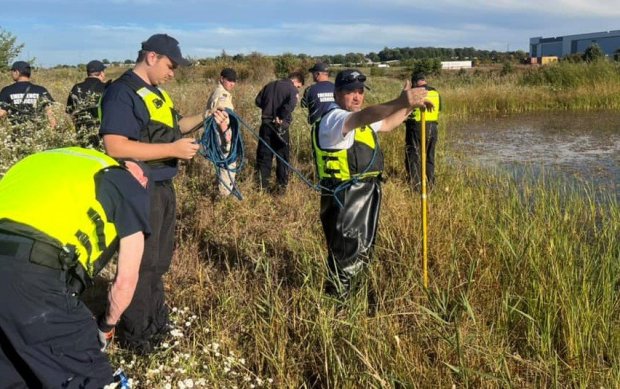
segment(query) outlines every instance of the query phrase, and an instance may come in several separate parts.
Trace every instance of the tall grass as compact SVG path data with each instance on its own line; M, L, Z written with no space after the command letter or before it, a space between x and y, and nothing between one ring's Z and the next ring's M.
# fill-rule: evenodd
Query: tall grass
M318 216L318 195L293 178L286 194L277 198L255 190L251 178L256 140L245 132L248 166L241 174L239 185L245 200L229 198L214 200L215 185L211 166L197 158L185 164L175 182L178 198L177 247L172 268L165 280L175 327L169 340L150 357L137 357L115 347L109 352L114 365L122 366L138 387L325 387L342 388L374 387L397 388L430 387L612 387L620 386L620 208L615 195L603 204L592 200L601 196L586 185L579 193L550 179L515 178L508 172L487 170L459 163L458 150L448 150L441 141L438 150L437 184L429 198L430 288L426 291L421 283L420 197L406 186L402 169L404 133L397 131L380 137L387 164L383 206L374 258L354 295L343 304L322 294L326 248ZM598 109L615 106L620 85L615 78L559 88L549 84L525 85L525 75L484 73L479 75L449 75L432 81L442 91L446 109L441 131L449 130L449 123L469 115L547 109ZM190 83L173 83L167 87L181 113L199 112L213 86L201 74L189 74ZM308 175L312 173L309 131L303 110L296 110L292 137L293 163ZM14 160L18 154L72 143L70 123L64 121L59 130L40 129L29 147L18 152L2 147L2 161ZM260 114L252 102L262 83L242 80L235 91L235 107L246 122L257 129ZM386 78L370 79L369 104L395 98L402 82ZM69 90L73 81L49 78L53 94L59 101ZM8 127L0 129L0 138L7 141ZM448 167L446 155L456 156Z

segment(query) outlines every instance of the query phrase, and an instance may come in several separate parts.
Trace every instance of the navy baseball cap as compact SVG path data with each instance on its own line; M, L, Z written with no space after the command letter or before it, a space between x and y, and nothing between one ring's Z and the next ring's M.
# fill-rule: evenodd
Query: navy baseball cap
M235 70L231 68L224 68L219 75L229 81L234 82L236 82L237 78L237 75Z
M369 89L364 83L366 80L366 76L356 69L346 69L341 71L336 75L335 84L335 90L355 90L364 88Z
M414 84L421 80L425 80L425 74L421 72L418 72L412 75L412 83Z
M329 69L328 65L324 63L319 62L315 64L314 65L314 66L308 70L308 71L312 73L317 72L328 72L329 70Z
M28 62L22 61L17 61L13 63L11 67L11 71L17 71L21 73L26 73L31 72L31 66Z
M104 71L106 67L101 61L95 60L93 60L87 63L86 67L87 73L92 73Z
M187 59L183 58L179 46L178 41L166 34L155 34L148 38L146 41L142 42L142 50L151 51L167 56L173 63L179 66L188 66L190 63Z

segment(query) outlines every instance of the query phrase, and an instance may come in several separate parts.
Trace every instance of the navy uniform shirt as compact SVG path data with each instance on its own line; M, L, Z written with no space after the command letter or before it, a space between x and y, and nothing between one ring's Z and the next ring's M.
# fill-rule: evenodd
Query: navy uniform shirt
M255 103L262 111L261 118L263 122L271 122L277 117L281 119L288 126L292 121L292 113L297 103L298 90L290 79L284 79L271 82L263 87L255 99Z
M33 116L42 113L47 106L54 101L47 89L41 86L32 83L28 81L19 81L3 88L0 92L0 108L7 111L9 119L14 123L23 122L32 119Z
M334 103L334 84L329 81L320 81L309 87L305 90L300 106L308 108L308 123L312 124L320 119L328 110L331 104Z
M148 110L141 97L137 95L131 87L125 82L121 80L130 80L131 83L141 87L145 87L163 97L157 88L146 83L131 70L126 72L106 89L101 102L102 118L99 134L103 136L107 134L112 134L124 136L133 141L140 141L141 130L147 127L150 117ZM178 168L170 166L160 166L151 168L151 176L153 181L162 181L171 179L177 174Z
M127 170L115 168L107 169L96 177L96 198L101 204L109 221L114 223L119 239L141 231L146 235L150 235L149 218L149 197L148 192Z

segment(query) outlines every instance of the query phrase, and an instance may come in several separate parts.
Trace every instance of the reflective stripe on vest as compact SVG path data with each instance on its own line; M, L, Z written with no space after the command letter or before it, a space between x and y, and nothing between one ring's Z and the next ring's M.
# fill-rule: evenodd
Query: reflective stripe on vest
M432 111L428 110L426 111L425 118L427 122L434 122L438 121L440 105L439 91L433 89L429 89L426 99L432 102L435 108ZM411 113L411 117L416 121L421 121L421 112L419 108L415 108Z
M143 100L149 112L150 120L156 122L163 124L168 127L172 128L176 125L174 111L174 106L172 101L168 94L162 89L157 88L164 98L162 98L156 93L145 87L143 87L136 91L136 92Z
M313 126L312 135L315 164L318 176L320 180L329 179L334 179L340 181L347 181L353 178L360 179L379 176L383 169L383 156L379 148L375 132L368 125L354 130L354 142L351 148L338 150L328 149L323 149L319 146L318 135L321 120ZM368 166L373 163L372 167Z
M44 237L46 242L60 248L71 248L75 251L77 260L92 278L101 265L96 263L107 248L116 243L117 234L114 224L108 222L103 207L96 199L95 177L99 171L119 165L113 158L94 150L72 147L46 151L31 155L14 165L6 174L0 182L0 223L4 220L22 224L42 233L37 239Z

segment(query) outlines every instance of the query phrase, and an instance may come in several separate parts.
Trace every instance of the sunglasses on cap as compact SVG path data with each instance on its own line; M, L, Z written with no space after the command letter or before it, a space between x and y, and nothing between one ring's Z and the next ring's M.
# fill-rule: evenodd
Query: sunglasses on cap
M343 79L344 82L349 83L357 81L362 82L362 83L366 81L367 77L364 75L357 72L353 72L353 73L346 75Z

